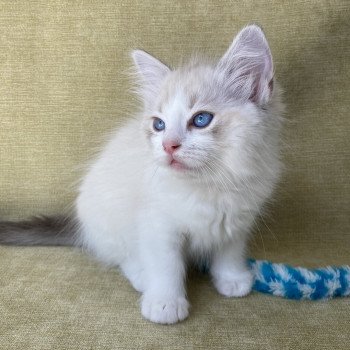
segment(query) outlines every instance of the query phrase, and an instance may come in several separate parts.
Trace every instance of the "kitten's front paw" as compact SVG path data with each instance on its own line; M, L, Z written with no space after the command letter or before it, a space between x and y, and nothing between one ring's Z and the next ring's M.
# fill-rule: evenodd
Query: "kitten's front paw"
M245 296L249 294L252 288L253 280L253 275L250 271L246 271L238 274L223 275L214 277L214 284L219 293L225 296L230 297L241 297Z
M144 294L142 298L141 308L141 312L144 317L149 320L156 323L167 324L172 324L183 320L188 317L189 313L189 304L185 297L181 297L169 298L165 297L153 296Z

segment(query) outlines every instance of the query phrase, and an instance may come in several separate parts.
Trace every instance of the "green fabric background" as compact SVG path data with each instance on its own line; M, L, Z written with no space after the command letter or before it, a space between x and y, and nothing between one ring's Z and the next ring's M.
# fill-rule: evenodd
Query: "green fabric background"
M252 244L252 256L308 266L350 263L350 94L350 1L208 1L96 1L12 1L0 0L0 217L14 219L40 213L51 214L60 212L71 205L83 166L103 143L105 135L138 109L138 103L130 92L128 74L131 48L142 48L174 66L192 52L197 50L216 57L224 52L239 29L247 23L256 22L262 25L268 37L274 57L277 78L284 89L287 108L285 132L285 174L268 214L261 223ZM320 303L287 301L254 293L245 299L226 299L218 295L205 277L195 275L190 280L189 297L193 306L190 318L182 324L167 327L151 324L141 318L138 307L138 296L116 270L106 270L87 256L68 248L24 248L0 247L0 349L229 349L348 349L350 341L350 299Z

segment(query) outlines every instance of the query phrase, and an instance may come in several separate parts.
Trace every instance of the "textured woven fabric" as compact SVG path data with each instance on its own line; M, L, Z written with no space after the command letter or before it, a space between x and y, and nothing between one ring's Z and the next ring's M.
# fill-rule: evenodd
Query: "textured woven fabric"
M0 0L0 217L13 219L39 213L50 214L60 212L71 205L75 195L74 189L85 164L103 142L106 133L124 121L137 109L138 103L129 91L128 71L131 48L142 48L174 66L194 50L216 56L223 53L238 30L247 23L256 22L263 26L271 45L277 77L284 89L287 106L284 159L286 166L284 178L268 211L269 215L260 222L252 246L252 256L295 265L317 266L350 264L350 120L349 116L350 96L350 5L348 0L321 1L313 0L255 2L251 0L235 1L169 1L137 0L133 1L95 0L73 1L54 0L12 1ZM141 319L138 306L139 296L115 270L106 271L80 253L64 248L14 248L0 247L0 349L7 349L243 349L349 349L350 303L348 299L319 303L290 301L254 294L247 298L231 300L218 296L206 278L195 276L190 283L189 297L193 306L190 318L184 323L168 327L154 325Z

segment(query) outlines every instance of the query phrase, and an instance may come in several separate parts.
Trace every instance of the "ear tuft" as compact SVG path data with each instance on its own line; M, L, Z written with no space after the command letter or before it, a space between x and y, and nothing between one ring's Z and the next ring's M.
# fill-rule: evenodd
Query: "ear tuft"
M217 64L217 69L223 78L231 94L235 97L242 99L249 100L259 105L267 103L271 95L273 86L273 64L271 52L266 38L261 28L256 25L249 25L240 31L227 51Z

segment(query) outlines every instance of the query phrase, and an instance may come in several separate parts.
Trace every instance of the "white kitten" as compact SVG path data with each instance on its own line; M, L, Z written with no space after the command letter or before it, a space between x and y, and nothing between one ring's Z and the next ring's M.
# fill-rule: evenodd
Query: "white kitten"
M89 248L98 258L111 265L118 265L135 288L142 293L142 313L145 318L157 323L173 323L187 318L189 306L184 285L187 261L205 258L210 262L210 271L218 292L229 297L240 297L249 293L252 285L252 274L247 268L245 251L249 232L262 205L271 194L280 173L279 150L279 136L281 105L276 85L273 90L273 67L271 54L265 36L259 27L252 25L243 29L223 57L215 64L202 63L197 59L178 69L172 70L152 56L142 51L134 51L132 56L136 65L140 87L139 91L144 103L143 113L120 129L114 136L84 179L77 202L77 212L81 227L82 244Z
M188 317L189 304L186 298L185 281L186 265L206 261L218 292L229 297L247 296L251 289L253 278L246 264L246 244L254 221L265 201L269 198L280 175L279 141L282 107L277 86L273 82L273 65L269 46L261 29L254 25L242 29L222 58L217 62L210 64L195 58L186 66L173 70L143 51L134 51L132 56L137 70L139 93L144 103L144 111L117 131L91 168L82 182L76 204L77 220L79 224L78 241L73 242L71 220L67 222L57 219L41 218L20 223L0 222L0 244L75 244L84 246L105 263L119 267L135 288L142 293L141 311L144 317L154 322L171 324Z

